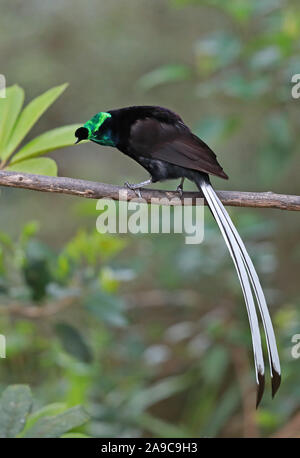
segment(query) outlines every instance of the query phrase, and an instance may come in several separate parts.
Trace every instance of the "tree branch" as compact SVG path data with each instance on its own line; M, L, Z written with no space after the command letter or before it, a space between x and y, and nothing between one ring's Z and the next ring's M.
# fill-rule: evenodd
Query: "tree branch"
M36 305L32 305L24 304L20 305L17 303L13 303L6 305L0 307L0 315L13 315L18 316L29 319L46 318L56 314L66 309L73 305L78 298L77 296L69 296L57 301L54 303L47 303L42 306Z
M28 189L37 191L59 193L73 195L81 197L97 199L102 198L110 198L114 200L129 200L136 197L134 192L123 187L107 184L64 177L52 177L15 172L0 171L0 186ZM249 207L272 208L295 211L300 211L300 196L277 194L270 192L259 193L255 192L225 191L216 191L223 204L228 206ZM142 196L145 201L149 202L153 199L157 199L168 198L166 199L178 198L178 194L174 191L165 191L149 189L143 189ZM182 198L192 198L191 204L196 205L196 198L202 197L199 192L184 192Z

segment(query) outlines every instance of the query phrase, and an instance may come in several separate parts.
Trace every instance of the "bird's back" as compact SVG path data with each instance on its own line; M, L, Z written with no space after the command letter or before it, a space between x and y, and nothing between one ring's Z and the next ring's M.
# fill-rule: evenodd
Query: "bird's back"
M158 106L131 106L129 107L109 111L114 120L114 124L119 136L119 143L118 148L122 151L138 161L140 156L150 159L164 161L171 164L193 170L215 175L225 179L228 178L217 160L214 152L210 149L208 145L190 131L179 115L168 109Z

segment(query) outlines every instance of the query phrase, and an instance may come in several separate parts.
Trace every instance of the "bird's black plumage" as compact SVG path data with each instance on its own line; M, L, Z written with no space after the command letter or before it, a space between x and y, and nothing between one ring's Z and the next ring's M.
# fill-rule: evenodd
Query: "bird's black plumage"
M261 316L265 332L269 358L272 384L272 395L274 396L281 382L280 366L275 337L265 298L256 272L252 262L240 237L229 216L210 183L209 175L214 175L224 179L228 178L218 162L215 154L203 141L193 134L177 114L165 108L154 106L134 106L125 108L98 113L74 133L79 141L87 138L96 143L113 146L140 164L149 172L151 179L141 184L177 178L187 178L195 183L204 196L213 215L220 229L234 263L241 285L246 305L251 330L256 374L257 392L257 406L261 400L264 389L264 364L260 333L255 304L255 298ZM140 185L130 185L132 189L137 189Z
M228 178L219 164L213 151L201 140L193 134L178 115L169 110L160 107L142 106L109 111L112 116L112 123L116 123L118 132L118 139L117 148L138 162L149 171L153 181L160 181L165 179L185 177L192 178L193 174L191 171L197 171L215 175L224 178Z

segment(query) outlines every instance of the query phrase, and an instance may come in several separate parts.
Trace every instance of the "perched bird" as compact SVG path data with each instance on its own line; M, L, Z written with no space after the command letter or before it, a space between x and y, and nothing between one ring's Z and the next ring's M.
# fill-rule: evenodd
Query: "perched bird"
M98 113L74 132L78 142L87 139L99 144L115 147L144 167L151 174L149 179L137 184L124 183L130 188L140 194L140 189L146 185L160 181L177 178L182 180L176 190L182 195L183 183L185 178L194 182L205 198L222 234L235 266L245 300L251 331L254 357L257 389L256 405L259 405L264 391L265 373L263 354L259 326L254 299L255 297L264 327L268 352L272 385L272 397L277 392L281 381L281 372L279 359L273 327L262 288L253 264L239 235L228 214L211 185L209 174L225 179L229 179L218 162L216 156L212 150L187 127L179 115L165 108L157 106L133 106L125 108Z

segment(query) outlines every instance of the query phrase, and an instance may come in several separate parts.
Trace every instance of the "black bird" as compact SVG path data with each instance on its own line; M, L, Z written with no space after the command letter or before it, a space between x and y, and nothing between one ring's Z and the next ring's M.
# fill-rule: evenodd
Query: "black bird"
M274 332L263 291L253 264L239 235L228 214L215 192L210 182L209 174L225 179L229 179L218 162L215 153L200 139L195 135L191 131L177 114L165 108L157 106L134 106L98 113L75 132L77 139L76 143L82 140L87 139L102 145L106 145L115 147L144 167L150 173L150 178L138 184L125 184L140 194L140 188L146 185L160 181L178 178L182 180L177 188L181 195L184 178L193 181L204 196L211 211L219 227L234 263L245 299L252 337L257 389L257 396L256 405L259 405L264 391L265 375L264 363L259 326L254 299L255 297L262 320L266 337L272 385L272 397L277 391L281 382L281 370Z

